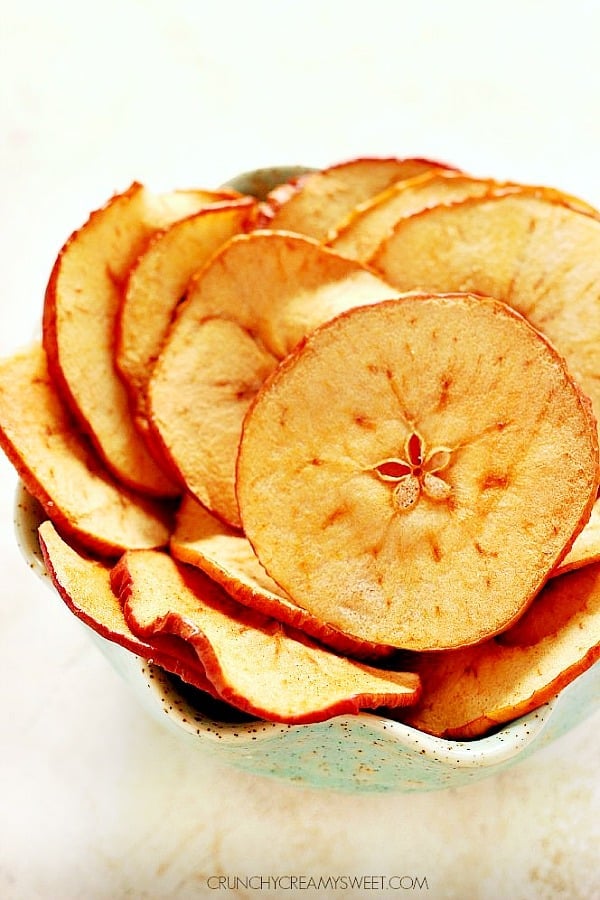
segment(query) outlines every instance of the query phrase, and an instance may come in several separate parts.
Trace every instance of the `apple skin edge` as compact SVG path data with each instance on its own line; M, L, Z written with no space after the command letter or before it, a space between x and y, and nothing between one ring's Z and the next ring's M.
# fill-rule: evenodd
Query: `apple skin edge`
M123 615L122 607L111 587L111 569L110 565L81 556L62 540L52 523L48 520L40 525L38 532L40 547L46 569L57 592L71 612L82 622L103 638L124 648L137 656L147 660L178 676L191 685L215 696L214 689L197 657L186 643L171 635L157 635L156 639L149 642L135 635L128 626Z
M133 631L144 639L152 640L157 634L176 635L190 643L220 698L242 711L269 721L290 724L306 724L319 722L338 715L354 715L362 710L386 706L396 707L415 702L421 690L420 679L412 672L379 669L335 654L305 636L258 612L239 605L200 571L175 562L169 555L159 552L132 551L122 556L113 572L113 584L118 583L126 620Z

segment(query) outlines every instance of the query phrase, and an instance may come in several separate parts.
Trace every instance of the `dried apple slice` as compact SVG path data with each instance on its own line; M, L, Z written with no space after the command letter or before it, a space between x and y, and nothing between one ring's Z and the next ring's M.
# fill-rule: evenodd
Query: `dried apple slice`
M591 400L597 420L600 416L600 304L597 297L600 280L600 219L574 209L554 191L541 196L540 191L524 189L512 195L465 200L446 208L441 206L400 221L391 236L384 241L371 260L372 265L400 290L419 289L430 291L464 290L499 297L519 311L554 344L565 358L572 373Z
M279 186L266 198L273 211L269 218L269 227L278 230L289 230L309 236L321 241L326 241L332 229L350 213L353 208L396 182L432 169L444 169L449 168L439 162L416 158L403 159L389 158L359 158L342 163L302 176L294 184Z
M551 580L518 623L502 635L477 646L441 653L428 653L417 656L415 664L423 682L421 701L402 718L409 725L441 737L462 739L481 736L490 729L532 711L551 699L579 675L600 659L600 565L594 564Z
M165 454L187 490L228 523L239 527L239 517L234 486L236 455L245 408L278 361L257 345L245 329L225 319L211 318L198 325L195 340L177 357L173 366L158 364L149 385L150 420Z
M118 315L115 354L117 368L129 391L134 418L144 434L148 434L146 406L146 389L152 370L173 318L177 306L183 297L192 275L206 263L216 250L234 235L245 230L250 224L258 202L252 198L247 197L211 204L193 215L177 221L166 230L156 233L128 274Z
M332 649L356 658L373 659L391 655L393 648L368 642L345 634L316 618L293 602L266 573L258 561L249 542L244 535L222 523L191 497L185 496L177 513L176 525L170 541L170 549L174 558L198 567L219 584L236 600L309 635Z
M553 572L556 576L591 563L600 562L600 500L597 500L593 507L590 517L582 530L578 535L568 553Z
M63 533L94 552L113 556L127 548L164 546L169 541L170 518L164 508L156 502L139 497L115 481L97 458L92 447L68 414L48 373L45 352L41 346L34 345L0 363L0 445L22 479L27 489L42 505L46 513Z
M367 262L398 221L403 218L439 204L452 202L473 196L483 196L492 193L506 193L516 189L515 185L506 184L487 179L477 179L456 171L431 169L411 178L396 182L384 191L364 203L357 206L344 222L338 224L333 237L328 241L328 245L338 252L351 258Z
M416 701L419 689L418 679L410 672L385 671L339 656L320 647L298 632L289 631L280 623L235 602L199 570L179 564L166 554L156 551L135 551L124 555L117 565L126 621L134 632L144 639L153 640L160 634L176 634L190 643L221 698L239 709L267 720L297 724L321 721L336 715L349 714L386 704L395 707Z
M494 299L457 294L407 297L349 311L319 329L283 362L261 390L245 419L237 470L237 493L243 528L265 570L300 605L341 630L368 640L414 650L441 649L477 642L509 626L523 612L589 517L598 487L598 442L591 407L553 347L517 313Z
M84 557L63 541L50 521L45 521L38 527L40 546L47 571L57 591L71 612L100 636L165 669L198 688L214 695L214 691L196 655L185 641L171 635L160 635L152 642L143 641L132 632L126 622L121 605L111 586L111 568L98 561Z
M115 329L121 290L129 270L154 232L196 211L206 204L207 192L179 191L164 195L154 195L140 184L135 183L125 192L115 196L102 208L94 212L83 226L70 237L59 253L47 285L43 321L43 339L52 376L111 471L128 486L158 496L174 495L179 491L160 469L150 454L131 418L126 390L116 371L113 354Z
M148 404L151 423L169 459L190 493L228 524L240 527L234 486L236 457L243 417L254 395L273 368L310 330L346 308L394 296L396 292L359 263L344 258L303 236L267 231L258 231L238 236L225 245L194 278L185 301L161 351L148 386Z

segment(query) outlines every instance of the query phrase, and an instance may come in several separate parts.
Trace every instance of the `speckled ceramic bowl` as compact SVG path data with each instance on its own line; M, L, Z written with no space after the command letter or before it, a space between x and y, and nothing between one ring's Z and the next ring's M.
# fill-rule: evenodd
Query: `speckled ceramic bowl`
M351 792L405 792L434 790L473 782L503 770L559 737L600 707L600 662L574 681L561 695L532 713L510 723L492 735L472 741L453 741L436 738L390 719L370 713L339 717L314 725L288 726L250 719L184 685L165 672L85 628L151 714L203 754L252 773L307 785ZM41 508L20 486L16 498L15 525L19 544L30 567L52 587L45 571L37 538L37 527L44 517ZM231 180L228 184L243 192L263 196L271 187L307 170L294 166L251 171Z
M438 739L395 721L371 713L339 717L313 725L288 726L251 719L195 691L168 674L83 626L144 706L154 717L204 754L249 772L307 785L351 792L405 792L433 790L473 782L501 771L562 735L600 707L600 664L596 664L553 700L529 715L517 719L490 736L468 742ZM37 538L37 527L44 517L38 503L20 486L16 498L15 523L18 543L30 567L55 591L44 567Z

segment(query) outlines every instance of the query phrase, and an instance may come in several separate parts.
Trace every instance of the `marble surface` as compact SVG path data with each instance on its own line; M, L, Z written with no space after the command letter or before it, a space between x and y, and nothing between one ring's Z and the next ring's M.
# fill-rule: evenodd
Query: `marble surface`
M432 156L482 174L552 184L600 205L598 44L600 9L586 0L554 5L530 0L477 5L464 0L452 4L271 2L203 4L187 0L106 0L102 2L4 2L0 38L1 355L7 355L36 333L47 275L62 241L95 207L136 178L158 188L216 185L241 170L277 163L320 165L365 153ZM4 458L0 462L0 743L0 896L9 900L84 900L276 896L401 896L408 891L434 898L576 900L600 897L600 710L571 733L507 773L465 788L426 794L361 796L314 791L253 777L207 760L147 716L68 611L28 570L15 544L11 519L16 476ZM347 876L362 877L362 886L340 890ZM310 878L339 878L316 891Z

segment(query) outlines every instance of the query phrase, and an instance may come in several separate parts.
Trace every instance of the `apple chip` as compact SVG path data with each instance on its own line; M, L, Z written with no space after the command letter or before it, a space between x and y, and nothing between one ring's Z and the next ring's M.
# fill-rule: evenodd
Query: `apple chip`
M35 344L0 363L0 445L20 476L28 491L35 497L62 532L92 551L113 556L128 548L162 547L168 543L170 529L169 516L158 503L138 496L115 481L97 458L91 445L72 420L58 395L47 369L45 352L40 345Z
M207 202L207 192L179 191L164 195L154 195L140 184L134 183L126 192L115 196L102 208L94 212L83 226L70 237L59 253L47 285L43 321L43 339L51 372L57 385L112 472L127 485L153 495L166 496L178 494L178 490L155 463L132 420L126 390L115 369L113 355L116 321L122 288L129 270L154 232L201 209Z
M446 208L440 206L400 221L391 236L383 242L371 260L373 266L399 290L420 289L427 291L471 291L500 298L520 312L553 343L565 358L570 370L592 402L596 418L600 418L600 305L598 301L600 278L600 220L574 209L566 202L559 202L557 191L541 196L539 191L524 189L516 194L466 200Z
M184 295L192 275L230 238L250 225L257 204L254 199L247 197L209 205L193 215L177 221L168 228L155 234L144 252L133 266L127 277L117 321L116 360L117 367L129 391L134 417L144 434L148 434L146 407L146 389L152 370L173 318L177 306Z
M111 586L111 568L101 562L82 556L62 540L50 520L42 523L38 530L41 549L47 571L57 591L71 612L99 635L150 661L208 693L214 692L197 657L186 643L175 636L168 635L160 636L151 643L141 640L131 631L126 622L121 605Z
M394 183L432 169L447 169L440 163L423 159L359 158L304 175L293 184L283 185L274 189L266 200L273 207L268 226L273 229L294 231L324 242L328 239L331 231L359 204L379 193Z
M328 241L328 245L341 254L361 261L367 262L398 221L403 218L439 204L446 204L472 196L484 196L491 193L506 193L517 188L513 185L505 184L488 179L477 179L453 170L433 169L405 180L396 182L384 191L364 203L357 206L344 222L338 224L333 237Z
M475 643L508 627L526 608L589 517L598 487L598 441L590 404L551 345L516 312L493 298L459 294L405 297L348 311L314 332L297 351L288 356L262 388L245 419L237 467L237 495L244 530L265 570L301 606L343 631L371 641L413 650L440 649Z
M600 562L600 500L597 500L592 509L590 517L582 530L577 536L570 550L552 574L557 575L575 569L593 562Z
M177 516L175 529L171 537L170 548L172 555L178 560L198 567L219 584L236 600L309 635L332 649L356 658L373 659L391 655L393 648L371 643L343 633L316 618L293 602L266 573L258 561L249 542L244 535L222 523L191 497L186 496L182 500Z
M304 236L268 231L257 231L231 239L193 279L187 297L159 355L148 388L148 404L151 423L169 459L190 493L228 524L240 527L234 484L236 457L244 414L265 378L308 332L344 309L397 295L389 285L356 262L342 257Z
M185 639L192 646L220 697L237 708L267 720L296 724L320 721L335 715L350 714L385 704L395 707L416 701L419 690L419 680L410 672L384 671L339 656L320 647L298 632L293 632L277 621L236 603L198 569L176 563L169 555L156 551L133 551L125 554L117 565L126 620L133 631L145 640L154 640L158 634L173 634Z
M481 736L491 728L530 712L548 701L600 658L600 565L594 564L551 580L518 623L503 634L477 646L441 653L427 653L415 656L416 669L424 682L420 702L402 718L408 725L441 737L463 739Z

